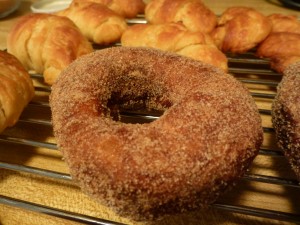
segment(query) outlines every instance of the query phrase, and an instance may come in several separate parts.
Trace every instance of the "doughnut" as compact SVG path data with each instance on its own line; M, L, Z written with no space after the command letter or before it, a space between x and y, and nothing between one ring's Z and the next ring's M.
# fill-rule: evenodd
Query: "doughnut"
M288 160L298 179L300 180L300 160L299 162L300 154L300 131L299 127L300 121L300 62L291 65L284 71L284 75L277 89L277 93L274 101L272 105L272 122L275 130L278 146L283 150L284 154Z
M57 142L70 169L71 176L87 194L100 203L113 209L117 214L137 221L158 219L165 216L198 209L204 207L213 202L239 178L243 175L256 155L262 141L262 133L261 120L256 106L246 87L230 75L213 66L185 57L155 49L140 47L114 47L96 51L77 60L65 69L52 87L50 102L54 132ZM130 110L162 112L159 118L149 123L123 123L120 112Z

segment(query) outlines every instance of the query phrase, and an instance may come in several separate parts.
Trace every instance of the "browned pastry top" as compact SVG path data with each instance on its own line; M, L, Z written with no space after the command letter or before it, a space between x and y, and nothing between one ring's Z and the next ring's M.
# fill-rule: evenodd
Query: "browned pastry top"
M127 27L127 24L124 18L104 5L92 2L86 1L76 1L71 3L71 4L68 8L57 13L56 15L65 16L72 20L80 30L91 42L104 45L114 43L120 40L121 35Z
M78 57L84 54L92 52L93 48L86 38L82 34L74 23L68 18L50 14L29 14L21 17L13 27L10 32L7 39L7 51L17 57L26 69L32 69L39 73L43 74L47 84L52 84L63 69Z
M228 68L226 56L215 46L214 42L211 37L207 34L202 32L194 32L190 31L184 26L180 23L166 23L162 24L137 24L133 25L126 29L122 36L121 41L122 46L141 47L149 47L156 48L162 50L174 52L215 66L222 69L227 72Z
M260 57L269 58L271 59L271 67L278 72L281 73L290 65L296 62L300 61L300 34L296 33L284 32L276 32L272 33L258 46L256 54Z
M157 24L173 22L179 22L183 24L188 30L193 31L199 31L207 33L211 32L215 27L217 23L217 18L215 14L207 7L204 4L201 0L152 0L147 5L145 9L145 16L148 21L153 24Z
M260 12L252 8L246 7L230 7L224 11L219 19L217 27L211 34L217 46L224 52L242 53L247 51L255 47L266 38L269 34L271 30L272 26L270 20Z
M299 180L300 180L300 163L299 159L300 155L300 93L300 62L299 62L286 67L288 68L284 71L284 75L278 87L277 94L272 106L272 120L274 128L275 129L278 142L279 145L288 159Z
M140 13L144 13L145 3L142 1L144 0L73 0L73 2L79 2L77 3L86 2L92 2L102 4L104 5L118 14L126 18L132 18L136 16Z
M300 35L300 22L297 17L298 16L288 15L276 14L272 14L267 17L271 20L272 24L272 32L284 32L299 33Z

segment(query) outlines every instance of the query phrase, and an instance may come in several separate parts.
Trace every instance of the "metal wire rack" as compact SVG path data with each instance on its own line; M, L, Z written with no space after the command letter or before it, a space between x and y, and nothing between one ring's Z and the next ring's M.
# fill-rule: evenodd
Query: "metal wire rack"
M229 66L229 72L239 80L249 86L251 94L256 101L272 101L276 93L276 87L281 79L281 75L272 71L269 67L269 61L265 59L258 59L252 51L241 55L228 54ZM112 224L120 224L120 223L71 212L9 197L9 196L0 195L0 203L6 205L49 215L73 221L89 224L101 224L105 225ZM236 213L284 221L300 223L300 213L283 212L275 210L254 207L250 207L245 205L234 205L224 202L217 202L211 206L216 209ZM60 180L71 181L72 179L69 174L57 172L50 170L12 163L13 162L0 161L0 169L16 171ZM297 180L293 176L289 177L280 177L254 173L250 171L241 179L246 181L277 185L289 187L300 193L300 186ZM58 151L56 144L51 142L45 142L33 139L28 139L4 133L0 137L0 145L5 142L8 147L4 150L8 152L11 145L30 146L47 149L49 151ZM37 126L42 126L52 130L50 113L46 119L23 114L16 126L23 124L28 124L32 127ZM121 117L134 119L141 119L148 122L156 119L158 115L146 115L141 113L131 112L123 112ZM269 147L262 146L258 155L263 155L271 157L284 157L282 153L277 149L273 149ZM38 107L50 111L48 100L33 100L25 110L34 110ZM47 97L52 89L46 86L35 86L36 92L42 93ZM259 107L260 114L264 117L270 117L271 113L270 107ZM264 126L264 133L274 135L274 129L270 126ZM253 85L267 87L267 91L260 92L259 89L253 88ZM31 74L32 79L41 80L42 76L38 74ZM129 21L129 23L142 23L145 21L138 19Z

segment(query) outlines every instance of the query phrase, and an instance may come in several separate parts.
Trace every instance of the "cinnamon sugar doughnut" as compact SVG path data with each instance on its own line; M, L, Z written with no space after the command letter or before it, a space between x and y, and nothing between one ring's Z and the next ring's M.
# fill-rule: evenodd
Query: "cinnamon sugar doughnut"
M300 62L290 65L284 72L283 80L279 83L277 94L272 106L272 120L278 142L279 147L282 149L298 178L300 181L300 160L299 162L300 154L300 131L299 127L300 121Z
M54 130L58 145L62 151L65 159L69 166L72 177L77 181L83 190L102 204L111 207L119 214L137 220L147 220L170 214L197 209L215 201L224 190L232 185L246 170L257 153L262 141L261 120L254 102L247 89L236 79L216 68L188 58L154 49L126 47L116 47L97 51L74 62L63 72L52 88L50 99ZM115 119L118 110L131 109L164 110L163 116L151 123L141 124L124 123Z

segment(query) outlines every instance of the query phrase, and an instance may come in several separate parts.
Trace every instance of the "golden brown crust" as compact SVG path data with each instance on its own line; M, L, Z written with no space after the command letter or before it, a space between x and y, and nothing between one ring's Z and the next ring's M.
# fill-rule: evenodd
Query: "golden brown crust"
M288 159L299 180L300 180L300 160L299 162L300 154L300 112L300 63L299 62L289 66L284 72L284 76L277 89L277 94L273 103L272 108L272 120L276 135L279 147L282 149L285 155Z
M257 50L257 54L260 58L261 57L271 58L275 56L284 56L295 55L300 54L300 34L297 34L285 32L281 32L279 33L274 33L270 34L266 40L260 44Z
M143 48L115 47L94 52L72 63L62 74L53 86L50 101L55 135L59 146L69 166L73 178L78 181L82 189L101 203L111 207L123 216L127 216L137 220L151 219L168 214L178 213L188 210L193 210L212 202L239 177L243 174L257 153L262 140L261 120L256 106L246 87L229 75L216 68L185 57L153 49ZM113 109L136 109L137 105L149 109L166 110L162 116L154 122L145 124L131 124L113 120Z
M297 62L300 62L300 53L299 55L283 56L275 56L271 58L270 63L271 68L278 72L279 73L284 75L284 71L291 65Z
M17 22L8 35L7 44L8 52L17 57L26 69L32 69L39 73L44 74L45 83L52 84L63 69L79 56L92 52L93 48L86 38L82 34L73 22L67 18L48 14L31 14L24 16Z
M202 32L207 33L211 32L215 27L217 23L216 15L199 0L152 0L147 5L145 9L145 16L148 21L153 24L159 24L173 22L179 22L183 24L188 30L193 31L198 31Z
M84 0L87 1L105 5L107 7L118 14L126 18L131 18L136 17L139 13L143 13L144 12L145 4L143 1L144 0ZM77 2L80 3L84 1L82 0L73 0L73 2Z
M122 34L127 27L127 24L124 18L120 16L116 13L108 8L104 5L96 3L90 2L76 1L78 2L74 2L66 9L57 13L56 15L65 16L72 20L84 35L91 41L98 44L102 44L107 45L119 41Z
M300 60L300 34L285 32L275 32L277 33L272 33L258 46L256 54L260 57L265 58L270 58L271 62L271 67L278 72L281 73L290 65Z
M300 35L300 23L297 17L298 16L288 15L276 14L272 14L268 16L268 19L271 21L272 25L272 33L279 32L284 32L299 33Z
M0 133L7 127L12 126L18 121L20 115L24 108L34 96L34 89L32 81L29 75L22 65L14 56L7 53L3 51L0 51Z
M209 35L201 32L192 32L188 30L182 24L178 23L167 23L163 24L138 24L131 26L124 32L122 36L121 41L122 46L141 47L149 47L156 48L161 50L174 52L178 54L193 58L197 60L202 61L209 64L214 65L226 71L228 70L227 59L225 55L215 46L213 41Z
M218 47L224 52L242 53L247 51L255 47L267 37L271 30L271 23L268 18L259 12L254 9L246 7L230 7L222 14L218 21L218 25L214 31L212 31L211 35L215 42Z

